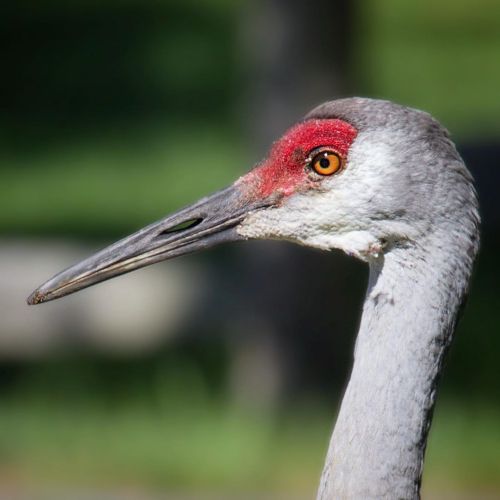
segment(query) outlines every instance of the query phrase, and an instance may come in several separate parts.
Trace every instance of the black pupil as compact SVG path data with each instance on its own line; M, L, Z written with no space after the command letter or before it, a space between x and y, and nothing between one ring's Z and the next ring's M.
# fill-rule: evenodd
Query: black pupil
M325 169L329 167L330 165L330 160L328 158L324 157L320 159L319 163L321 167Z

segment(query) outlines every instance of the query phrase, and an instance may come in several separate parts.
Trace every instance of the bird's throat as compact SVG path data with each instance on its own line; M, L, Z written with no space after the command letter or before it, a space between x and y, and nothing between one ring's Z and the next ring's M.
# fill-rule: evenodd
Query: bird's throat
M353 369L342 403L330 445L318 495L318 499L347 498L395 498L418 499L426 444L442 361L453 334L457 312L466 290L472 264L451 259L438 249L430 253L428 247L415 247L411 249L395 249L373 261L370 266L370 281L355 349Z

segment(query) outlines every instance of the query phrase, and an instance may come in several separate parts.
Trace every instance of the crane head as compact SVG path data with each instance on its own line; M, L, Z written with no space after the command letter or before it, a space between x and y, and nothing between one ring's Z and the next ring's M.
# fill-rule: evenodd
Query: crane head
M433 203L432 195L439 175L436 162L447 156L463 165L443 128L427 114L383 101L359 98L351 98L326 103L315 109L274 143L267 157L232 185L134 233L57 275L35 290L27 300L30 305L58 298L112 277L167 259L210 247L223 242L250 239L282 239L321 249L337 248L365 260L377 258L389 241L410 241L424 231L428 223L429 203Z

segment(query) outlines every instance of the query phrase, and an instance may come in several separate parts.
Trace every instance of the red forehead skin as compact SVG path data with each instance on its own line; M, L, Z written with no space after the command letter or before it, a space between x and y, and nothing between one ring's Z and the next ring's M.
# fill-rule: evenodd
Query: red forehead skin
M246 175L240 179L240 183L252 186L253 195L258 198L264 198L274 193L284 196L288 196L292 194L299 188L314 184L308 177L305 167L307 159L311 151L319 147L328 147L335 151L345 160L351 145L357 133L356 129L349 124L339 119L310 119L296 125L290 129L277 141L273 144L268 158Z

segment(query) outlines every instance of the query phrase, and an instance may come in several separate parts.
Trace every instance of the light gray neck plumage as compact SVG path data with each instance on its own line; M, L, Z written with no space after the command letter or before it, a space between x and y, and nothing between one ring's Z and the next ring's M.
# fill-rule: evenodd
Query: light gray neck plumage
M344 397L330 445L318 495L321 500L342 498L363 499L379 498L390 499L418 499L425 448L435 400L436 387L445 351L452 338L458 311L464 299L477 245L469 231L477 231L470 219L470 227L460 228L460 223L452 224L449 220L442 231L437 231L418 244L393 248L370 263L370 280L357 339L352 374Z
M310 113L311 118L338 117L354 124L359 132L358 143L366 135L384 143L389 151L388 163L382 170L387 174L382 184L383 196L372 194L362 203L370 208L372 224L368 229L382 242L389 241L383 253L370 259L370 280L355 348L353 368L331 440L318 493L318 499L418 499L426 444L443 358L452 338L459 310L465 299L473 264L479 245L479 224L478 205L472 179L445 130L427 114L387 102L360 98L352 98L323 104ZM367 147L373 155L376 145ZM370 167L364 174L368 177L372 171ZM373 157L366 160L371 167ZM368 187L357 195L362 197Z

